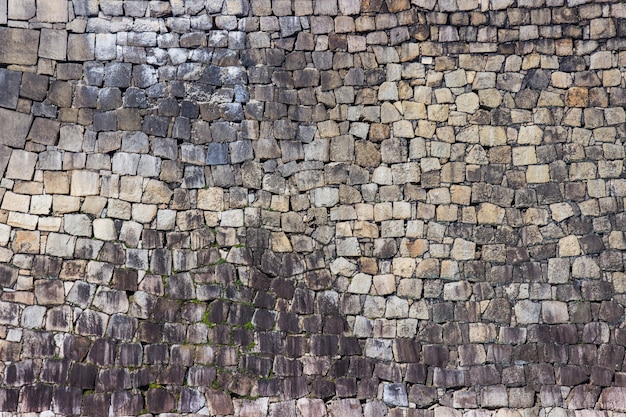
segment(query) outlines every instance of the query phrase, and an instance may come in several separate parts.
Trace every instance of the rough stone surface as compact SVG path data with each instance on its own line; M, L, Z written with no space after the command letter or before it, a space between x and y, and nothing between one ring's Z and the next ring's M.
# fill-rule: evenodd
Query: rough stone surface
M174 0L168 1L0 0L0 414L23 417L73 415L431 417L610 416L625 412L624 331L626 225L624 164L626 127L626 9L620 0Z

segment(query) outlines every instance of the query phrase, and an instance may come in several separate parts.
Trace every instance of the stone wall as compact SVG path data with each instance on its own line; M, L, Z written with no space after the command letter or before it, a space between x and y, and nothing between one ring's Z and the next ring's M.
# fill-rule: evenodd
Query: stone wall
M626 410L625 250L626 4L619 0L49 0L0 0L0 416L83 416L160 415L402 417L607 417Z

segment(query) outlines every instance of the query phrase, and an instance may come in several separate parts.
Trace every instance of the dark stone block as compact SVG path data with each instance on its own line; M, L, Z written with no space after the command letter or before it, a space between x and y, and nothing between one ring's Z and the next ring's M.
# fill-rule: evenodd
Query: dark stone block
M470 385L468 372L464 370L453 370L443 369L436 366L433 373L433 386L438 387L452 388L459 387L468 386Z
M133 366L135 367L140 365L142 361L143 350L141 345L136 343L130 343L126 344L120 344L119 348L119 352L116 360L116 364L122 366Z
M106 87L111 87L126 88L130 87L131 81L132 69L132 65L128 63L113 62L106 65L105 69L104 82Z
M610 300L612 296L613 292L613 287L610 282L598 281L584 281L582 288L582 293L585 300L591 301L595 301Z
M555 370L556 378L556 382L558 385L571 386L577 385L585 383L589 380L589 377L585 371L581 367L569 365L569 366L556 367Z
M469 374L470 380L472 385L493 385L501 383L501 376L500 372L495 365L489 364L491 365L475 366L470 368Z
M565 56L560 58L559 70L566 72L573 72L582 71L586 68L586 64L584 58L580 56L573 55L571 56Z
M596 406L598 398L602 389L601 387L593 386L589 384L579 385L571 390L565 402L568 409L592 409Z
M69 382L70 386L85 389L95 389L95 379L97 374L97 370L96 366L89 364L74 363L70 371L69 378Z
M4 377L4 382L9 385L16 386L21 386L31 384L35 381L34 364L32 360L25 360L18 362L12 363L7 366L5 370Z
M335 335L313 335L311 338L311 352L313 355L324 356L332 356L338 354L338 337Z
M346 377L339 378L335 381L335 385L336 395L339 397L347 398L355 396L357 393L357 382L356 378Z
M415 403L417 407L424 408L428 407L432 405L436 402L438 397L436 388L428 386L415 384L411 388L408 394L408 401Z
M97 365L104 366L113 365L115 360L116 346L116 341L108 339L96 339L88 355L89 360Z
M298 333L301 331L300 326L299 319L297 315L292 313L282 312L278 314L278 321L277 319L278 329L281 331L289 333ZM275 299L271 296L267 295L272 301L267 307L272 308L274 304Z
M182 385L184 381L187 370L187 368L183 366L179 365L170 365L163 369L157 378L157 383L167 385Z
M5 412L16 412L18 404L19 398L19 389L10 389L0 388L0 411Z
M270 358L248 355L243 358L244 364L244 369L250 371L251 373L260 377L267 377L272 369L273 364Z
M164 344L152 344L144 347L144 362L148 364L160 364L167 363L168 359L168 346Z
M100 371L97 380L96 387L98 391L115 391L121 389L127 389L131 388L131 378L128 369L124 368L108 368Z
M172 411L176 406L176 397L169 391L163 388L151 388L146 395L146 407L150 413L166 413Z
M598 349L598 357L597 361L598 365L603 367L617 371L621 370L624 357L624 347L619 345L613 344L602 344Z
M263 330L271 330L274 325L274 315L269 311L264 309L260 309L255 311L252 321L256 329Z
M225 143L209 143L207 152L206 157L206 165L223 165L228 164L228 145Z
M82 85L77 85L75 92L73 106L80 108L97 108L98 91L97 87Z
M111 405L115 415L139 415L144 407L144 400L142 394L134 394L128 391L117 391L112 394L111 399Z
M48 385L38 383L36 384L27 386L22 389L21 404L21 410L25 412L40 412L50 408L52 399L53 387Z
M405 339L399 338L394 340L393 350L396 361L401 362L411 362L415 363L419 362L419 357L421 346L419 342L415 340L411 339Z
M308 389L305 377L288 377L283 379L282 384L283 389L282 394L282 398L285 400L299 398L306 396L308 393Z
M554 367L550 364L544 363L546 364L530 364L526 366L525 372L526 380L530 386L538 386L551 384L555 384Z
M160 137L166 137L167 135L169 124L169 118L158 116L153 115L149 115L144 118L142 128L143 132L149 135L152 135Z
M258 390L260 396L279 396L281 392L281 383L280 379L273 378L271 379L260 379L258 382ZM334 389L333 394L334 396Z
M611 386L615 373L613 370L602 367L597 366L593 366L591 369L590 383L594 385L601 386Z
M284 339L281 333L275 332L258 332L259 346L259 350L261 353L272 354L282 354L284 347Z
M158 322L172 322L176 320L177 315L180 308L180 304L174 300L163 298L157 298L156 302L152 311L152 318Z
M426 382L427 372L428 374L428 368L425 364L417 363L408 363L405 378L406 382L422 384Z
M425 364L439 367L443 367L448 362L448 358L449 354L448 350L445 346L435 345L424 345L422 349L423 351L423 360Z
M71 365L67 359L50 359L45 361L42 370L40 378L42 382L46 382L59 385L63 385L67 383L69 365ZM8 374L8 367L6 373Z
M302 366L298 359L290 359L280 355L275 357L273 366L273 370L276 375L281 376L302 376Z
M46 97L48 93L49 77L37 74L26 72L22 74L22 84L20 92L20 96L37 101L43 101Z
M159 342L162 338L162 325L157 323L147 322L141 322L138 329L137 336L139 341L149 343L155 343Z

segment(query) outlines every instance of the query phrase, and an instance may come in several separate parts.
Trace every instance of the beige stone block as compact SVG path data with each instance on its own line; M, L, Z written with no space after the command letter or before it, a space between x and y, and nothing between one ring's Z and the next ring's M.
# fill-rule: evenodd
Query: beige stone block
M107 216L114 218L126 220L130 220L131 216L131 203L122 200L114 199L108 199L107 208Z
M70 190L69 172L44 171L43 175L44 187L46 194L68 194Z
M38 225L38 230L43 231L53 232L57 232L60 230L62 219L58 217L40 217Z
M379 238L379 233L378 227L376 224L366 221L360 221L356 220L354 224L354 236L358 238Z
M477 220L479 224L502 224L505 214L505 209L501 207L495 205L491 203L481 203L478 208L477 215Z
M293 249L290 241L284 232L272 232L271 237L271 246L273 251L278 252L289 252L293 251Z
M408 278L412 276L415 269L415 259L411 258L394 258L392 262L392 270L394 275L406 278Z
M107 199L103 197L97 196L88 196L85 197L82 205L80 211L87 214L90 214L96 217L100 217L107 203Z
M39 254L40 246L40 231L27 231L19 230L15 232L15 233L11 247L12 250L16 253Z
M97 195L99 191L99 176L97 172L82 170L73 170L71 174L71 188L70 192L72 196L78 196Z
M550 205L550 209L552 213L552 217L555 221L559 222L564 220L576 214L571 204L563 202L564 203L556 203Z
M441 205L437 206L436 211L436 217L437 221L446 222L456 222L458 217L458 206L453 204L451 205Z
M469 205L471 200L471 187L467 186L456 185L452 185L450 188L451 203L462 205Z
M166 183L156 180L152 179L148 181L148 182L145 188L142 199L141 203L152 204L167 204L171 199L173 192Z
M29 214L12 211L8 213L7 225L28 230L34 230L36 229L39 217L34 215Z
M559 240L559 256L564 257L573 256L577 256L581 254L581 250L579 242L577 237L573 235L569 235Z
M65 213L75 212L79 211L81 202L79 197L68 196L64 195L53 195L52 206L53 212L62 214Z
M95 219L92 224L93 230L94 238L107 241L113 241L117 239L117 233L113 219L107 218L101 219Z
M372 283L372 276L367 274L362 273L358 273L352 278L348 287L348 292L352 293L361 294L368 294L370 290Z
M457 107L457 111L473 114L478 110L479 106L479 96L475 93L466 93L459 95L456 99L455 103Z
M30 196L26 195L18 194L8 191L4 195L2 201L1 209L11 211L17 211L25 213L29 213L30 200Z
M197 195L197 208L204 210L219 211L223 210L224 206L224 191L222 188L214 187L210 187L206 189L202 189L198 190Z
M30 208L29 212L32 214L45 215L49 214L52 206L52 195L32 195L30 203Z
M546 183L550 181L549 165L529 165L526 174L526 181L529 183Z
M119 194L118 199L131 202L140 202L142 198L142 192L143 178L139 176L122 176L120 179L120 183Z
M535 146L524 146L520 147L514 147L512 150L512 157L513 165L519 166L528 165L532 165L537 163L537 159L535 150Z
M543 130L538 126L533 125L531 126L524 126L520 127L518 138L518 144L523 145L540 145L543 138Z
M428 119L433 122L443 122L447 120L449 115L449 104L433 104L427 106Z
M159 207L155 205L141 204L133 204L131 210L131 216L134 221L141 223L149 223L153 221L156 216L157 211Z
M596 165L591 162L575 162L570 165L569 174L570 180L590 180L596 178Z
M498 146L505 145L507 140L505 128L498 126L480 126L479 130L479 134L480 144L483 146Z
M403 112L404 118L408 120L414 120L425 119L428 117L425 103L410 101L402 101Z
M48 23L64 22L68 22L68 4L67 0L37 0L37 20L40 22L50 22Z
M28 181L32 179L35 167L38 157L36 153L19 150L13 150L11 154L5 174L5 178L25 180Z
M626 293L626 274L622 272L614 272L613 275L613 286L615 290L615 292L620 293Z
M382 275L377 275L373 277L373 287L371 290L372 295L386 295L394 293L396 289L395 280L394 275L390 274L386 274Z

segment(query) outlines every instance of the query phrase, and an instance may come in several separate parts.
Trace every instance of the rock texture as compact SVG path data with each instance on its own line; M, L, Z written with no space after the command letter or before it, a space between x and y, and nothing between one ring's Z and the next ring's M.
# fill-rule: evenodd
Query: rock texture
M130 0L0 0L0 414L15 416L62 416L157 415L403 417L609 416L626 411L625 250L626 4L619 0Z

